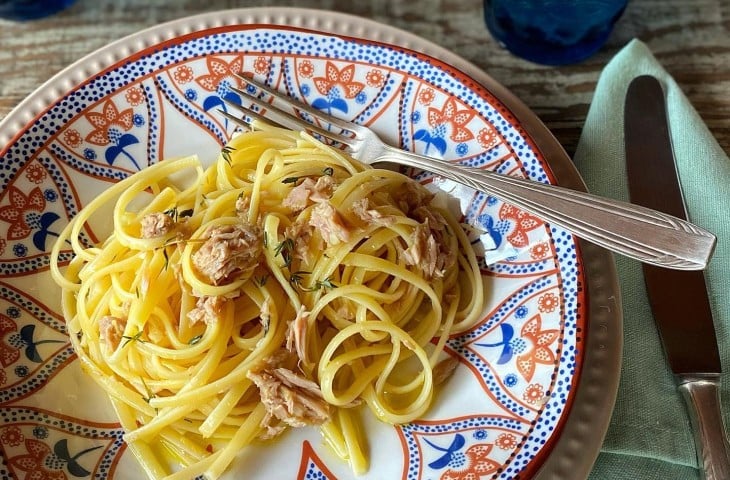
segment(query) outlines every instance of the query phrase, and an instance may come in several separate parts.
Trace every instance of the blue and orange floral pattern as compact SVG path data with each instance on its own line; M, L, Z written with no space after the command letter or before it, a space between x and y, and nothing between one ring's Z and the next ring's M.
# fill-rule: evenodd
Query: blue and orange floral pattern
M229 111L224 99L238 104L242 100L235 90L244 84L235 74L254 76L328 113L371 126L392 144L454 162L545 182L551 180L542 159L517 122L487 91L426 57L379 45L281 27L242 25L207 34L192 34L152 47L113 66L69 91L1 151L3 175L0 179L0 389L0 447L6 462L0 465L0 477L64 479L83 478L139 479L137 467L126 452L120 425L98 415L107 401L90 393L72 405L56 406L55 398L68 399L68 381L88 382L73 389L97 392L80 372L60 312L60 299L49 295L48 250L69 218L111 184L148 165L170 157L194 153L212 158L238 129L217 111ZM572 395L573 373L580 361L578 333L585 303L564 292L576 290L582 274L573 237L495 198L447 183L424 172L413 172L418 180L449 192L462 209L469 237L475 243L483 273L490 277L491 295L482 320L473 329L448 340L449 354L460 359L459 373L442 388L436 417L400 427L378 426L376 452L385 438L387 462L374 457L381 478L450 480L507 479L533 472L540 452L550 444ZM282 459L299 450L299 465L283 465L292 478L319 480L349 477L348 465L334 459L314 430L294 439L281 439ZM83 243L104 238L102 220L81 231ZM479 407L465 414L453 389L470 396ZM49 398L46 411L37 409L37 398ZM488 249L502 250L498 259ZM547 409L555 415L540 415Z

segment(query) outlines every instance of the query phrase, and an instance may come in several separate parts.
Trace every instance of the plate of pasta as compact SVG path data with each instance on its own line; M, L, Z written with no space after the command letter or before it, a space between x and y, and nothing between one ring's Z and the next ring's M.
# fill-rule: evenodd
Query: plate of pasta
M310 135L260 123L245 131L219 112L242 100L233 88L246 88L238 74L254 77L321 110L371 127L391 144L441 159L578 189L583 185L566 155L539 120L510 93L468 62L408 33L362 19L324 11L268 8L215 12L160 25L111 44L68 67L18 106L0 125L0 445L2 478L226 479L236 478L457 480L531 478L585 479L597 454L613 407L620 363L621 327L615 274L609 254L493 197L426 173L366 165Z

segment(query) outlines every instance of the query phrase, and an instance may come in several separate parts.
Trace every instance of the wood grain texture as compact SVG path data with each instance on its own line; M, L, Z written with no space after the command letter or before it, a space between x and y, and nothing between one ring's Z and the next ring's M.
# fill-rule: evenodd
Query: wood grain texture
M35 22L19 23L0 20L0 119L51 76L78 59L112 41L158 23L208 11L255 6L293 6L334 10L362 16L409 31L440 45L476 64L522 99L548 126L570 154L574 153L600 71L615 53L633 38L639 38L647 44L659 60L680 85L725 151L730 153L730 3L726 0L631 0L605 48L583 63L563 67L547 67L530 63L513 56L500 47L489 35L484 25L481 1L475 0L285 0L79 0L71 8L55 16Z

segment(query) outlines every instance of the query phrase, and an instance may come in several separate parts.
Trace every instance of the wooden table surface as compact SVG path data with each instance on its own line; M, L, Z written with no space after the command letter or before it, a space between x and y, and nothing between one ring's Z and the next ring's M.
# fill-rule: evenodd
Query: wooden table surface
M522 99L554 133L570 155L574 153L600 71L618 50L634 37L643 40L678 82L726 152L730 153L730 0L632 0L605 47L590 59L577 65L561 67L544 67L516 58L498 46L484 27L481 2L477 0L373 0L360 2L348 0L140 0L79 0L63 13L41 20L21 23L0 20L0 119L48 78L76 60L112 41L158 23L207 11L243 7L285 5L335 10L362 16L412 32L452 51L480 67Z

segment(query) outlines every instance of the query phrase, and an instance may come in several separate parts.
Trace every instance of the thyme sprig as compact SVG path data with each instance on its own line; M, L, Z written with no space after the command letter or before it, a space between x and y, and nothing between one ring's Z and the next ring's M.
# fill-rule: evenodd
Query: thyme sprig
M232 147L227 145L223 147L221 151L221 155L224 160L230 166L232 162L231 155L235 150L236 149Z
M285 267L290 267L293 259L293 253L295 245L293 239L289 238L286 238L276 246L274 252L275 256L281 255L284 262Z
M146 341L141 338L143 331L140 330L139 332L132 336L127 336L123 335L121 338L125 339L125 341L122 345L122 348L126 347L129 343L135 341L141 343L146 343Z

